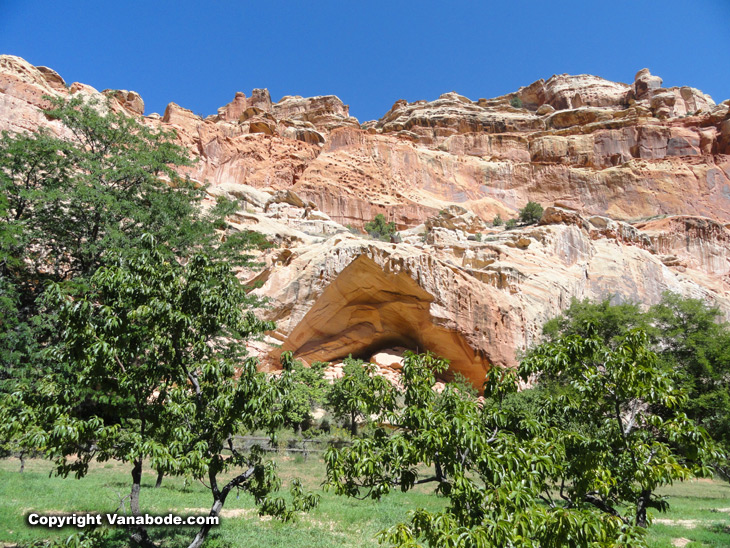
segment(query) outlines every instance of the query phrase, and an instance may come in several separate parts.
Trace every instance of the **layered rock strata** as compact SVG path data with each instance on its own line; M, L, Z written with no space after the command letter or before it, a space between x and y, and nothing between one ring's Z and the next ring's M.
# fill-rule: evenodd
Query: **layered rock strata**
M260 257L267 267L255 277L263 285L254 291L271 300L263 314L278 322L272 340L306 360L338 360L350 354L367 358L393 346L419 350L430 349L451 359L454 368L478 384L490 365L515 365L515 353L538 340L543 322L563 310L573 297L657 302L665 289L708 300L730 314L730 121L728 101L718 105L694 87L662 88L662 81L644 68L629 85L586 75L557 75L498 98L472 100L451 91L433 101L397 102L380 120L359 124L338 97L285 97L274 103L266 89L237 94L215 114L204 118L172 102L162 115L144 115L143 98L131 91L100 92L79 82L69 85L50 68L33 66L16 57L0 56L0 129L12 132L32 131L42 126L62 135L64 129L44 116L45 96L83 96L110 101L109 105L152 126L174 131L197 161L185 173L207 187L211 198L222 195L238 199L242 208L231 218L228 230L256 229L266 234L280 246ZM548 206L539 225L507 231L491 227L493 217L511 218L529 199ZM398 244L373 241L357 230L380 212L397 224L402 236ZM262 345L256 351L273 364L280 349Z

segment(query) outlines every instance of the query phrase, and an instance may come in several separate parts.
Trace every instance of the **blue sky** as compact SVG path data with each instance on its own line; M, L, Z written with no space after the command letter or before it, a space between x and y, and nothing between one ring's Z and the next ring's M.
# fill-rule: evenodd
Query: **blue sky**
M365 1L185 1L148 0L143 2L0 0L0 53L19 55L35 65L46 65L58 71L67 82L80 81L101 89L120 88L138 91L146 102L146 113L162 112L170 100L206 116L231 100L237 90L249 95L252 88L267 87L275 101L283 96L335 94L351 107L351 114L363 121L383 116L397 99L433 99L452 89L473 99L497 96L558 73L588 73L628 83L643 66L664 78L665 86L690 85L712 95L717 102L730 98L730 0L536 1Z

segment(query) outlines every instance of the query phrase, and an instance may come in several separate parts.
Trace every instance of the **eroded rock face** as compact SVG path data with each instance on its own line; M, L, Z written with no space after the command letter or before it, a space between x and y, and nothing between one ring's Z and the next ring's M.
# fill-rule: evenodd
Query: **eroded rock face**
M728 105L713 106L711 99L688 88L662 89L660 79L643 70L638 73L633 86L609 82L598 77L562 75L539 81L508 96L475 102L452 91L434 101L398 102L381 120L366 124L361 131L341 100L333 96L308 98L286 97L273 104L267 90L254 90L249 98L240 92L214 116L203 119L178 105L170 104L162 120L150 115L146 123L174 128L199 161L189 172L192 178L214 184L242 184L279 189L292 187L335 221L360 227L380 212L402 229L422 223L449 204L464 207L488 222L496 215L512 216L530 199L548 205L559 201L591 214L633 219L660 214L695 214L730 221L730 123L727 119ZM67 94L49 68L42 71L19 59L5 56L0 66L1 127L15 131L51 124L40 112L43 93ZM122 102L130 112L140 112L144 103L128 93ZM676 98L664 121L658 118L667 104L662 94ZM94 94L96 90L74 83L70 92ZM510 106L513 97L521 97L525 108ZM695 109L702 111L697 117L677 118Z
M623 105L627 103L630 86L620 83L609 81L599 77L588 75L579 75L575 76L563 74L551 77L544 85L544 102L559 110L587 107L610 107Z
M690 269L706 273L708 277L719 276L720 286L708 281L704 284L721 288L730 281L730 232L725 226L710 219L685 216L677 216L645 222L637 225L637 229L648 237L654 250L661 258L664 263L683 271Z
M439 144L443 139L453 135L471 133L507 133L516 131L544 129L543 122L535 115L525 110L511 107L508 103L497 107L487 107L476 104L467 98L452 92L441 95L436 101L431 102L419 101L414 103L396 102L388 113L374 125L376 131L393 134L419 143L432 145Z
M198 183L209 183L209 195L239 198L242 209L229 219L229 230L258 229L281 247L260 257L267 265L263 273L240 273L264 284L256 292L272 298L272 307L262 312L279 323L274 338L306 360L343 358L349 353L367 358L391 346L439 352L452 360L453 367L479 385L485 369L493 365L515 365L515 353L538 340L543 323L569 305L572 297L657 302L665 289L708 300L730 314L730 126L729 101L717 105L706 95L690 87L662 88L662 80L644 69L628 85L586 75L561 75L539 81L502 97L474 101L451 91L432 101L398 102L379 120L360 125L337 96L285 97L275 103L265 88L236 96L207 119L171 102L163 115L142 116L145 102L135 92L116 91L109 105L152 126L174 131L197 162L184 171ZM68 85L51 68L34 67L18 57L0 56L0 129L18 133L44 127L61 135L65 129L44 115L45 95L60 97L78 94L104 101L106 96L81 82ZM505 231L490 227L493 217L511 218L530 200L547 207L540 225ZM387 244L351 234L380 213L397 225L403 243ZM274 364L276 351L264 345L256 353Z
M452 367L480 386L485 370L492 365L515 366L517 352L539 341L542 324L568 306L572 298L612 299L619 302L657 303L665 290L712 301L730 313L730 278L727 265L730 233L724 226L705 219L681 217L647 223L646 232L628 224L601 217L584 218L576 211L549 207L539 225L512 231L489 231L481 242L458 236L458 231L436 229L456 236L423 243L411 238L399 245L365 240L345 232L287 250L283 259L275 252L256 292L274 299L268 317L277 321L282 350L291 350L304 361L337 361L349 355L366 358L394 345L416 350L428 349L451 358ZM679 241L693 242L680 251ZM668 260L669 252L679 256L681 260ZM684 227L681 235L675 225Z
M140 116L144 114L144 102L140 95L134 91L120 90L104 90L102 93L111 95L118 102L121 107L131 114Z
M0 130L7 130L13 132L28 132L33 131L37 128L49 125L40 109L48 107L49 103L43 99L43 95L56 96L61 92L58 85L52 85L46 77L47 73L31 65L24 60L18 57L3 55L0 60ZM55 129L59 130L61 126L57 124ZM55 77L51 77L51 81L56 81Z

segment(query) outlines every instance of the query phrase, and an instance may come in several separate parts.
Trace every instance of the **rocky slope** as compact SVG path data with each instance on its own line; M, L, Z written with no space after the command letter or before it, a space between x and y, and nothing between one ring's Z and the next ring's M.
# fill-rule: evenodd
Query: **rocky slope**
M230 220L230 230L254 228L271 236L280 246L265 254L258 293L271 298L271 307L261 312L279 323L271 339L306 360L337 360L348 354L367 357L393 347L432 350L452 359L453 367L478 383L490 364L515 365L515 352L537 341L542 323L568 305L572 296L656 302L666 289L709 300L730 314L730 126L727 101L717 106L710 97L691 87L663 88L661 79L643 69L629 86L586 75L557 75L502 97L474 101L452 92L433 101L397 102L380 120L359 124L338 97L285 97L274 104L266 90L254 90L249 97L240 92L214 115L204 119L173 103L162 114L143 117L144 123L174 130L198 161L187 174L210 185L209 194L240 198L242 210ZM43 116L44 95L98 95L98 91L77 82L69 86L52 69L32 66L17 57L0 56L0 128L14 132L43 127L63 131ZM507 231L489 226L493 216L512 217L530 199L549 206L539 225ZM395 222L403 235L400 243L385 243L354 234L343 226L361 227L379 212ZM135 92L115 91L113 107L142 118L143 99ZM259 353L273 361L279 348L260 346Z

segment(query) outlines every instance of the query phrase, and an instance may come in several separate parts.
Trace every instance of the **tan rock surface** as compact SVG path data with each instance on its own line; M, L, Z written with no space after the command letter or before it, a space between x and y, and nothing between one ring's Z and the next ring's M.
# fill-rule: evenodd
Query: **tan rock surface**
M140 116L144 114L144 102L140 95L134 91L120 90L104 90L102 93L111 95L119 104L123 108L130 114Z

